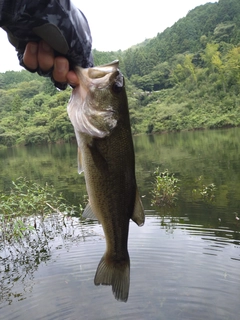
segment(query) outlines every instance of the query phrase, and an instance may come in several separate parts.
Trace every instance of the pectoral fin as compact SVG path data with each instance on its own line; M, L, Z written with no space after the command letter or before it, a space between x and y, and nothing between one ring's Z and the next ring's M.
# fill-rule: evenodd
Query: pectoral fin
M93 220L97 220L98 222L98 220L93 212L89 203L88 203L85 209L84 208L83 216L82 214L83 218L87 218Z
M133 214L131 218L138 226L142 226L143 225L145 221L145 217L144 210L140 196L138 192L138 190L136 190L136 194L135 203Z
M78 172L80 175L83 171L82 160L82 156L79 146L78 149Z

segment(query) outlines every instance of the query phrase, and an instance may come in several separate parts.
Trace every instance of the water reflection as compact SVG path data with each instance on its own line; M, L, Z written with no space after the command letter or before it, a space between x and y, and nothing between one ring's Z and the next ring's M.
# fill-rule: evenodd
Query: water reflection
M164 319L168 320L199 319L221 320L225 319L238 320L240 312L239 296L240 292L240 224L240 200L239 196L240 182L240 128L225 130L175 133L156 136L141 136L134 139L136 154L136 163L137 179L147 216L145 227L139 228L131 222L129 240L129 253L131 257L131 279L129 301L124 306L113 298L110 287L94 287L93 280L97 266L105 248L102 227L97 224L75 219L66 221L58 231L55 224L49 223L47 238L41 231L38 237L23 240L7 249L2 246L0 250L0 317L4 319L98 319ZM29 148L16 148L8 150L0 150L0 190L6 190L17 177L24 176L39 183L52 183L73 204L78 205L86 191L83 177L77 174L76 145L67 144L56 146L41 146ZM168 168L180 181L181 190L176 207L170 208L151 208L152 173L158 165L162 171ZM201 175L205 184L214 183L217 187L214 202L205 202L199 197L194 197L192 191L196 186L196 179Z
M17 240L13 239L5 240L1 239L0 246L0 282L1 294L0 292L1 301L5 301L9 306L16 299L19 301L26 298L26 294L27 294L33 291L35 273L37 273L39 265L51 263L53 258L57 251L63 248L68 250L74 245L81 241L86 241L86 238L90 236L92 237L90 224L87 226L78 222L79 219L72 217L66 217L62 215L55 214L47 218L43 221L39 218L34 219L32 222L30 218L26 223L30 225L36 224L35 231L30 232L26 232L24 237Z
M94 287L93 280L98 261L104 249L105 242L101 225L93 223L89 225L86 221L82 222L77 219L69 220L61 233L56 232L35 246L33 238L31 243L24 242L16 246L1 251L1 314L4 319L79 319L83 317L89 319L204 319L236 319L240 311L239 299L240 285L240 241L234 239L231 230L205 228L201 225L191 225L187 217L177 217L162 215L153 211L147 212L146 225L140 230L132 222L130 226L129 249L131 257L131 280L129 301L122 309L122 304L115 302L109 287ZM10 309L7 304L12 304Z

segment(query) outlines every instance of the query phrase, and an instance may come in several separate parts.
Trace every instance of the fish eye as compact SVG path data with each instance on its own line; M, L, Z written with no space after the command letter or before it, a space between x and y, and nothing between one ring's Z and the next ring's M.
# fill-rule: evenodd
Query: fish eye
M117 82L115 82L112 86L112 90L113 92L118 94L119 93L121 92L123 88L122 84L121 84Z

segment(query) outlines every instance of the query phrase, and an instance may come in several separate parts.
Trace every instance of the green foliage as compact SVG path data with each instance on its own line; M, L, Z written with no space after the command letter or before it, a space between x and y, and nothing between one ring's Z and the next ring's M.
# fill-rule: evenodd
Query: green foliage
M214 183L212 183L208 185L207 186L203 185L201 190L200 193L203 198L203 199L211 201L215 198L216 186L215 187Z
M108 52L98 51L95 49L94 48L92 54L93 52L94 64L97 65L103 65L115 60L117 60L121 61L121 59L123 54L124 53L120 50L116 52L112 52L114 51Z
M239 95L240 91L240 48L238 44L240 40L240 8L238 0L232 0L230 6L228 0L223 0L218 3L210 3L196 8L188 13L188 15L160 34L143 45L131 48L123 54L124 65L131 82L143 92L128 91L131 120L133 133L152 133L185 129L216 128L240 125L239 117L240 109Z
M44 82L45 79L43 78L39 78L36 74L28 72L29 71L23 70L19 72L9 71L8 71L4 73L0 74L0 89L8 89L9 87L12 88L16 87L20 83L28 83L35 80L42 82Z
M154 38L132 47L125 51L109 52L101 52L94 49L93 54L96 65L104 64L116 59L120 60L120 68L125 77L128 97L132 129L133 134L144 133L155 133L167 131L200 129L205 128L216 128L240 125L240 0L220 0L215 3L208 3L192 10L183 18ZM0 145L9 147L19 143L26 145L62 141L69 141L74 138L74 131L67 115L66 108L71 92L70 88L61 92L57 91L50 80L25 71L17 72L10 71L0 75Z
M193 194L195 198L199 197L199 196L206 202L211 202L215 199L216 191L217 189L215 184L213 183L211 183L207 184L203 183L203 176L199 176L197 180L196 181L196 186L193 190Z
M157 168L154 173L155 177L154 186L152 192L152 203L153 205L164 206L170 206L174 205L177 199L177 196L180 189L178 185L179 181L180 180L175 177L174 178L174 174L170 174L168 170L164 170L166 171L160 172L159 168Z
M68 206L65 199L60 195L57 194L53 187L47 184L43 187L36 183L28 180L21 177L12 182L13 187L9 193L0 193L0 237L5 241L11 241L12 238L24 237L25 233L34 232L36 227L36 219L40 217L42 223L45 218L54 213L74 214L77 208L73 206Z
M50 142L49 131L48 127L44 126L36 126L38 127L33 126L31 127L27 127L25 130L25 135L24 133L25 139L24 137L25 145L38 144Z
M74 137L73 129L67 115L66 106L71 93L71 88L59 93L49 79L39 77L38 75L31 75L31 81L26 82L28 71L22 71L20 72L7 72L0 75L3 83L8 83L12 79L12 85L6 86L0 92L1 105L0 108L0 144L9 147L19 143L24 145L54 142L61 140L68 141Z

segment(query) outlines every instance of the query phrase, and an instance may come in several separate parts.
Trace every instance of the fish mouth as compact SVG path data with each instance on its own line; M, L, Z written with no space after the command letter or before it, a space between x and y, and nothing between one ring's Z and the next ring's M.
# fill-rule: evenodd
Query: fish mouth
M105 103L105 98L115 81L123 86L123 77L118 69L120 61L116 60L111 63L95 67L85 69L77 66L75 70L79 80L79 85L74 88L68 106L68 113L72 123L76 131L83 133L96 138L103 138L110 135L110 134L117 124L118 118L118 113L111 104ZM104 98L98 99L98 94ZM119 77L121 79L116 81Z
M88 74L89 78L94 79L102 78L108 74L113 73L117 71L119 66L119 62L120 61L116 60L112 62L111 63L96 67L95 67L88 69Z
M108 64L103 65L86 69L78 67L76 71L80 80L80 86L89 87L93 85L98 88L105 87L109 82L110 77L114 77L118 72L119 74L119 62L118 60L114 60L114 61Z

